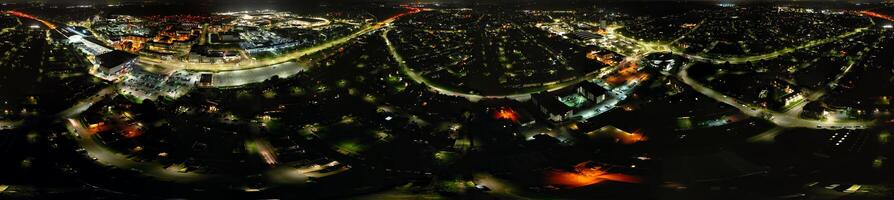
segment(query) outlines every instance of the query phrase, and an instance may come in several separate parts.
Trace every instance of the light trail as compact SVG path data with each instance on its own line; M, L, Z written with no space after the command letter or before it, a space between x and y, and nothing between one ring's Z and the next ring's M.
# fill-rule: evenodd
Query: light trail
M871 11L865 10L858 13L871 17L873 17L878 18L890 21L894 21L894 17Z
M23 18L34 20L40 22L51 29L56 29L57 27L56 25L52 23L34 16L29 14L17 11L5 11L4 13Z

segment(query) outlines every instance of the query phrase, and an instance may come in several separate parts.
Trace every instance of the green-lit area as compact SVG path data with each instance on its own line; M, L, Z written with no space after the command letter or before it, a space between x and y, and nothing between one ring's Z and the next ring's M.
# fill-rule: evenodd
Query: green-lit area
M344 141L342 142L336 143L333 147L339 152L343 154L354 155L352 154L357 154L363 151L364 149L363 145L358 143L354 141Z
M588 102L587 98L582 95L578 93L575 93L570 95L559 97L558 96L559 101L563 103L565 105L572 108L578 108L582 107L588 103Z

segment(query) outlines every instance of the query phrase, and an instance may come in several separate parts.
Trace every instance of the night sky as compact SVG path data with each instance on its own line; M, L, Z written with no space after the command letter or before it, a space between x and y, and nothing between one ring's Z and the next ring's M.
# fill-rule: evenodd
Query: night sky
M672 1L695 2L726 2L731 3L754 2L781 1L785 1L808 2L812 1L819 2L880 2L884 0L787 0L0 0L3 3L18 3L39 2L51 4L107 4L148 2L163 3L193 4L212 5L266 5L287 3L290 4L330 4L347 3L370 2L411 2L428 3L432 2L455 3L519 3L524 2L529 3L533 2L546 3L584 3L607 2L642 1Z

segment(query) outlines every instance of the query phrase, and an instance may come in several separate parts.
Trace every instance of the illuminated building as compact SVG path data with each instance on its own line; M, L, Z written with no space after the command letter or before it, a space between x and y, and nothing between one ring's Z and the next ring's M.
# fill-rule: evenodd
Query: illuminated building
M575 112L589 107L591 105L603 102L606 98L606 90L600 86L592 82L584 81L575 87L552 92L543 92L532 94L532 102L539 107L541 112L547 115L550 120L558 122L568 120L575 116Z
M107 80L115 80L119 78L121 74L122 74L131 68L131 67L136 61L138 57L137 55L122 51L116 50L96 56L96 61L91 71L95 75Z

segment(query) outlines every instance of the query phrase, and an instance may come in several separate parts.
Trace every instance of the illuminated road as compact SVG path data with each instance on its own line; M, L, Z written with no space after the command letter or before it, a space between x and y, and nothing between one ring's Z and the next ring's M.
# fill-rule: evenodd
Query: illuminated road
M406 7L407 11L390 17L383 20L372 25L364 27L360 30L349 35L332 40L310 47L280 55L276 57L262 60L247 60L237 63L224 63L220 64L204 63L195 63L179 61L173 61L144 57L140 57L140 62L150 65L171 69L180 69L192 71L210 71L212 72L250 69L269 66L292 61L311 54L334 47L347 43L358 37L372 32L384 27L403 16L416 13L421 12L420 8Z
M407 12L396 15L344 37L329 41L319 45L282 55L278 57L260 61L248 61L236 64L205 64L165 61L141 57L141 62L176 70L203 71L213 72L215 78L213 85L217 87L229 87L264 81L275 75L281 77L288 77L306 70L307 66L302 66L294 61L307 55L347 43L358 37L375 31L387 26L400 17L419 12L419 9L411 8ZM101 164L132 170L164 181L179 182L195 182L206 181L216 176L189 172L180 172L175 168L168 167L156 162L140 162L129 159L127 155L120 154L104 146L77 120L73 118L103 99L115 96L117 87L113 85L101 90L96 94L78 102L70 108L60 112L57 116L66 119L66 125L75 136L76 141L85 150L87 155ZM734 107L749 116L764 118L779 126L751 139L753 141L769 141L785 127L798 127L820 129L864 129L874 125L875 121L849 121L804 119L797 116L796 112L784 113L757 106L743 104L738 100L716 91L689 77L688 70L693 65L684 65L676 76L683 82L698 92L716 100ZM386 44L389 52L399 65L401 72L417 83L425 85L437 93L465 98L471 101L477 101L481 99L505 98L523 101L530 99L530 94L545 91L554 91L574 85L586 80L595 79L606 75L595 72L589 73L572 80L507 95L479 95L456 90L432 82L408 66L388 37L389 28L380 33ZM809 48L850 37L868 29L861 28L835 37L812 41L798 46L755 56L714 58L671 52L688 58L694 61L721 63L740 63L775 58L802 49ZM304 184L312 177L323 177L343 172L349 168L342 168L326 173L318 172L327 167L318 165L296 168L280 165L267 172L267 176L279 183L288 184ZM474 177L476 183L488 186L492 193L514 199L526 199L517 193L522 190L488 174L479 174ZM636 45L632 54L628 54L628 58L638 58L651 52L670 52L670 47L636 41L618 34L617 38ZM612 107L626 96L636 85L634 84L612 91L616 98L605 102ZM22 121L12 122L0 121L0 130L17 127ZM55 25L28 15L22 15L41 22L55 30ZM597 109L582 115L598 115L605 110ZM816 93L820 96L809 98L816 99L825 93ZM845 74L851 69L848 65ZM835 78L835 83L842 77ZM273 152L271 148L265 152ZM386 194L386 196L401 194Z
M56 116L65 120L65 125L74 136L80 147L85 150L86 155L100 164L133 171L164 181L187 183L218 180L222 176L211 174L203 174L191 172L180 172L180 167L167 167L157 162L142 162L131 160L128 156L109 149L95 138L76 117L98 102L117 95L118 83L113 84L84 99L77 102L72 106L56 114ZM222 71L222 69L233 69L224 67L220 69L210 70L215 77L215 86L222 87L237 86L252 83L262 82L273 76L288 77L306 70L307 66L302 66L291 60L313 53L343 44L361 35L370 33L389 24L400 17L421 11L418 9L408 7L408 11L391 17L346 37L341 38L313 47L261 62L256 62L248 66L233 65L244 70L234 70ZM333 166L327 165L322 166L315 165L298 168L287 166L279 166L268 171L268 177L273 181L280 184L306 184L309 177L320 178L344 172L350 169L345 167L326 172L319 171ZM60 33L57 26L51 23L27 14L12 11L7 13L21 17L38 21ZM24 121L0 121L0 130L18 128ZM174 68L162 68L165 73L185 69L181 67ZM214 64L203 67L219 67ZM273 150L269 149L263 149L266 153ZM287 172L288 176L283 176L282 172ZM162 63L149 64L157 66ZM151 59L146 63L152 63Z
M8 14L19 17L24 18L25 18L37 21L43 24L49 28L52 29L56 29L57 27L56 25L52 23L47 21L31 15L26 13L24 13L17 11L6 11L2 13Z
M233 87L266 81L274 76L281 78L286 78L307 70L307 66L298 61L301 57L344 44L362 35L368 34L390 24L399 18L411 14L421 12L421 9L410 7L405 7L407 11L390 17L382 21L375 23L347 36L325 42L315 46L281 55L274 58L263 60L249 60L238 63L212 64L202 63L193 63L178 61L167 61L153 58L141 57L139 61L141 65L148 66L155 68L160 68L166 71L171 71L184 70L193 73L209 73L213 75L213 81L210 87Z
M43 24L49 28L51 30L53 30L62 35L64 36L66 35L59 30L57 25L53 23L37 17L29 14L17 11L5 11L1 13L3 13L22 18L34 20L39 22Z
M474 183L482 185L487 187L490 189L489 193L495 195L505 197L505 199L540 199L538 198L532 198L525 194L519 194L525 191L522 187L517 186L513 184L509 181L498 178L488 173L480 173L473 175Z
M24 121L23 120L20 120L16 121L0 121L0 130L9 130L14 129L22 125Z
M868 16L882 19L890 21L894 21L894 18L893 18L890 16L867 10L868 11L862 11L858 13L860 13Z
M723 94L705 86L688 76L688 69L693 65L685 65L680 70L677 77L696 91L716 100L737 108L743 113L750 116L764 118L779 126L786 127L796 127L820 129L864 129L874 125L875 121L852 121L830 120L819 120L805 119L784 113L771 110L762 107L741 103L736 99Z
M867 30L869 27L858 28L834 37L815 40L793 47L786 48L765 54L750 56L739 56L710 58L705 56L686 54L679 51L671 51L671 45L639 41L639 40L627 37L615 31L618 27L611 27L607 29L607 36L602 39L601 45L621 54L630 57L645 55L651 53L669 53L688 58L691 61L706 62L718 64L723 63L742 63L770 59L791 53L798 50L809 48L845 39ZM688 76L688 69L693 65L687 64L682 67L677 77L696 91L725 104L735 107L745 114L754 117L760 117L766 119L775 124L784 127L798 127L818 129L866 129L874 125L876 121L856 121L822 120L804 119L799 117L800 110L803 105L797 105L794 111L786 113L770 110L762 107L740 103L737 99L730 97L705 86ZM820 91L810 94L809 99L814 101L826 93ZM839 76L850 71L850 65Z
M575 113L573 117L579 117L584 120L600 115L611 110L619 103L627 98L639 84L640 80L636 80L634 81L630 81L618 87L611 89L608 94L607 93L608 98L602 102L598 103L590 108Z
M112 85L103 89L91 96L76 103L71 107L56 114L56 116L66 120L66 126L80 145L86 152L87 156L102 164L113 166L123 169L127 169L155 177L161 180L177 182L193 182L203 180L210 176L187 172L183 173L179 172L175 169L168 169L156 162L138 162L128 159L127 156L119 154L98 143L88 130L77 120L70 118L78 115L88 109L96 103L106 98L117 94L117 85ZM8 12L13 15L38 21L50 28L58 31L57 26L49 22L27 14L13 11Z
M69 118L77 115L91 107L94 104L106 98L106 97L113 96L117 95L117 86L113 85L101 90L96 94L77 102L76 104L69 108L60 112L55 116L62 118Z
M760 55L748 56L713 57L701 55L684 54L678 51L670 52L676 55L684 56L691 60L705 62L709 62L717 64L726 63L737 64L771 59L791 53L798 50L814 47L847 38L867 30L869 29L866 27L855 29L849 32L844 33L835 37L826 38L812 41L793 47L786 48L763 54Z
M664 44L652 42L645 42L625 36L616 31L621 26L613 26L606 28L607 35L601 41L601 45L613 51L626 56L639 55L643 55L651 53L671 53L675 55L682 56L694 61L706 62L718 64L724 63L737 64L771 59L794 52L795 51L813 47L841 40L863 32L869 29L869 27L858 28L834 37L820 39L807 42L797 46L785 48L759 55L745 56L734 56L716 57L704 55L687 54L669 44Z
M274 76L281 78L286 78L307 70L308 66L303 66L295 62L289 62L276 64L266 67L241 70L232 71L212 72L213 78L212 87L233 87L253 83L258 83L269 79Z
M402 73L406 75L415 82L425 85L431 90L440 94L465 98L472 102L476 102L482 99L502 99L500 98L512 99L520 101L526 101L530 99L530 95L536 93L544 91L554 91L580 83L582 81L589 80L601 77L605 75L605 73L596 73L599 71L595 71L568 81L543 86L539 88L528 89L524 92L520 92L512 94L502 95L484 95L474 94L449 88L438 84L427 79L414 70L409 67L401 55L397 52L396 48L387 36L390 29L386 29L381 33L381 37L385 40L388 50L399 66Z
M77 120L68 117L65 124L71 133L76 135L75 139L86 152L88 156L92 158L97 162L106 165L112 166L123 169L128 169L166 181L186 183L201 181L209 178L212 176L190 172L178 172L178 169L172 168L168 168L156 162L139 162L128 159L125 155L119 154L107 148L103 145L99 144L89 131Z

